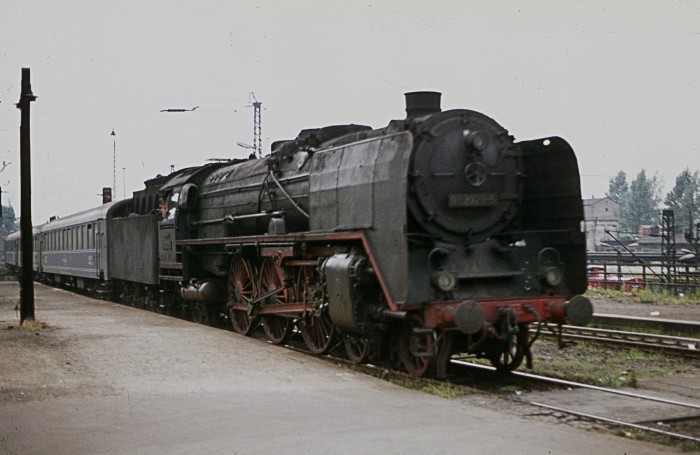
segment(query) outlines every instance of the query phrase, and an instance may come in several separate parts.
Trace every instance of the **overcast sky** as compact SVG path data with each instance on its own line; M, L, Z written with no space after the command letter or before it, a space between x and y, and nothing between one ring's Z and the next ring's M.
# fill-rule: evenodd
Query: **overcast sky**
M383 128L391 119L404 117L404 91L431 90L443 92L443 108L470 108L492 116L519 140L557 135L569 140L578 156L584 197L605 195L610 177L623 169L631 181L642 168L663 178L667 193L682 169L700 170L698 152L700 113L700 2L694 1L428 1L224 1L119 1L1 0L0 11L0 161L11 162L0 175L4 204L10 201L19 214L19 109L21 67L31 67L32 88L38 98L32 105L33 223L45 222L50 215L64 215L99 205L101 187L113 185L113 137L109 134L115 129L117 197L140 188L147 178L211 159L248 156L236 142L252 143L253 123L250 92L263 103L262 124L265 151L273 140L294 138L300 129L343 123L358 123ZM189 113L160 113L160 109L200 107Z

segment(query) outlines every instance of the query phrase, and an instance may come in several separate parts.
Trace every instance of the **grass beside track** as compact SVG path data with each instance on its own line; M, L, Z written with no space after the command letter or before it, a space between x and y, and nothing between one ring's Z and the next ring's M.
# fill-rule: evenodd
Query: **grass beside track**
M588 298L631 298L638 299L639 303L650 303L667 305L676 304L700 305L700 293L689 293L681 295L673 295L666 291L660 292L653 292L649 290L634 290L631 292L626 292L618 290L595 288L589 287L585 294Z
M700 372L700 362L634 349L613 349L593 343L580 342L564 349L559 349L555 340L539 340L533 347L534 363L533 373L558 378L581 382L594 385L610 387L637 387L637 380L684 373Z

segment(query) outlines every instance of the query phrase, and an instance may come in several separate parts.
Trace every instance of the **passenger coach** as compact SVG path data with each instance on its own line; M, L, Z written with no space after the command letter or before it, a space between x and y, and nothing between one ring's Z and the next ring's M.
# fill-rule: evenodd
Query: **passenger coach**
M125 216L129 200L110 203L59 219L55 219L43 225L34 228L34 259L33 270L47 282L72 286L81 289L88 289L99 291L111 278L109 260L109 250L107 246L110 240L112 220L115 216ZM11 267L21 267L19 231L9 235L7 239L7 264Z

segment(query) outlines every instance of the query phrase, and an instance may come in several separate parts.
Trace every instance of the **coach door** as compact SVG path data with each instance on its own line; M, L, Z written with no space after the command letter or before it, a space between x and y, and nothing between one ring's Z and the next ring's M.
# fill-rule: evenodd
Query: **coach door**
M97 273L99 277L104 278L103 274L105 269L106 253L105 248L104 235L104 220L99 220L94 224L95 228L95 245L97 260Z

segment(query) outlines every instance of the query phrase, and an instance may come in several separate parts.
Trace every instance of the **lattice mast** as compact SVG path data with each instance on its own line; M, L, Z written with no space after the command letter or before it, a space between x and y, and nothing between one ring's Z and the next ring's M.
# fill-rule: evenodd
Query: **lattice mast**
M676 273L676 252L675 229L675 218L673 210L665 209L662 213L662 258L666 283L669 284L675 281Z
M257 101L255 97L254 93L251 92L252 105L254 114L253 133L253 147L256 154L258 158L262 158L262 137L261 114L261 110L262 103Z

